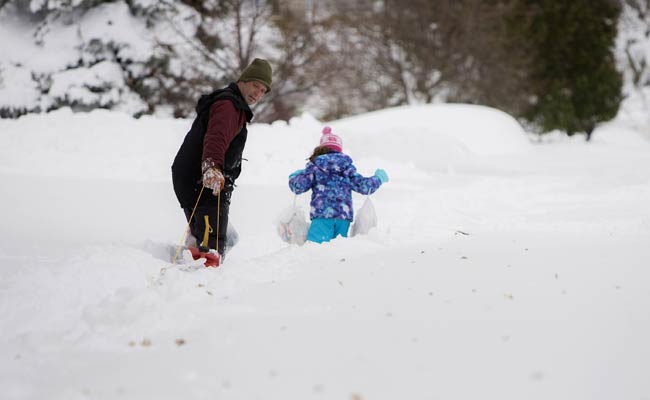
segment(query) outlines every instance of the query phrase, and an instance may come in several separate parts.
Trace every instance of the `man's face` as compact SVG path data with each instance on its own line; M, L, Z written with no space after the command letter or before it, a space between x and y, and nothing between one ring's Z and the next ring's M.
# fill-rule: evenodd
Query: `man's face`
M248 105L254 104L257 102L266 94L267 90L265 85L258 81L253 81L245 82L239 80L238 86L244 98Z

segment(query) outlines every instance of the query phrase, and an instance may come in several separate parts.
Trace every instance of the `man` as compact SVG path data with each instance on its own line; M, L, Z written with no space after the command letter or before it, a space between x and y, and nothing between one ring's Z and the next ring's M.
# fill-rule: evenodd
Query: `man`
M231 197L235 181L240 174L242 157L247 135L246 125L251 121L253 114L249 106L256 103L271 90L272 78L272 68L266 60L256 58L242 73L236 83L231 82L228 86L201 97L196 106L197 115L174 160L172 167L172 174L174 190L187 219L191 235L188 241L194 259L201 257L206 258L206 266L218 266L226 250L228 216ZM191 245L192 241L197 241L198 248Z

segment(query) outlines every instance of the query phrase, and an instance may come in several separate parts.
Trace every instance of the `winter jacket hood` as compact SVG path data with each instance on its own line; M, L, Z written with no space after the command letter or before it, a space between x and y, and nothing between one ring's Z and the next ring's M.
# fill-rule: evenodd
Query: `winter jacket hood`
M330 153L326 154L317 157L313 163L316 167L324 171L328 171L330 173L335 173L339 174L344 172L347 169L353 166L353 162L351 158L347 155L343 153L335 152Z

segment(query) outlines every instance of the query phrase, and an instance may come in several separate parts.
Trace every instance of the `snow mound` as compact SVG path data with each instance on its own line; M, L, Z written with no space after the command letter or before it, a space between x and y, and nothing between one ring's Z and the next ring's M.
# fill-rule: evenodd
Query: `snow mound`
M393 172L405 167L409 175L417 172L444 171L461 163L472 163L478 157L527 152L531 147L521 126L509 115L491 108L470 105L448 104L402 107L370 113L329 123L322 123L309 114L294 118L287 123L280 121L270 124L253 124L249 126L249 135L244 157L258 162L244 162L241 183L286 184L286 176L295 169L302 168L312 151L318 144L323 126L331 125L335 133L342 137L345 152L353 158L361 174L370 175L376 167L390 168ZM15 120L0 120L0 130L6 133L0 137L0 172L34 175L132 180L169 180L171 162L191 124L191 119L156 118L147 116L137 119L125 114L98 109L87 113L73 113L68 107L46 114L27 115ZM58 160L44 169L42 160ZM378 166L376 160L391 160Z
M0 161L0 172L26 175L56 177L72 177L129 180L168 180L170 176L170 165L192 121L181 119L159 119L147 116L137 119L126 114L99 109L86 113L74 113L67 107L45 114L30 114L14 120L0 119Z
M435 168L466 160L474 155L483 156L524 153L530 151L531 145L523 128L513 117L501 111L489 107L463 104L436 104L432 105L407 106L378 111L340 120L332 123L334 132L342 136L345 149L380 157L405 161L413 161L417 166Z

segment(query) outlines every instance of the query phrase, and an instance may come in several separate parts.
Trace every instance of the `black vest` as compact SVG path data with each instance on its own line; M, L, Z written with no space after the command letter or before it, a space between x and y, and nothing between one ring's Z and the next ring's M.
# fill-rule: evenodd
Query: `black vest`
M194 208L201 186L200 181L202 177L201 165L202 161L204 137L207 129L211 106L217 101L226 100L231 101L236 109L245 112L247 123L251 121L253 114L235 83L230 83L226 88L217 90L207 95L201 96L196 107L197 115L178 152L172 165L172 175L174 190L182 208ZM232 191L235 182L241 171L242 156L247 136L246 122L240 132L234 137L226 151L223 169L224 176L226 180L224 191L228 193ZM210 192L210 196L202 196L202 204L215 198Z

